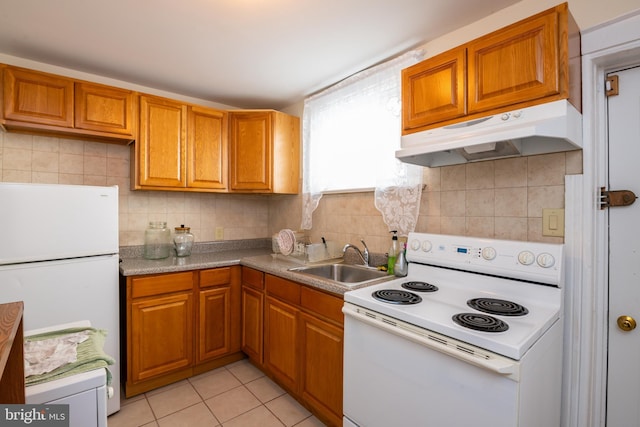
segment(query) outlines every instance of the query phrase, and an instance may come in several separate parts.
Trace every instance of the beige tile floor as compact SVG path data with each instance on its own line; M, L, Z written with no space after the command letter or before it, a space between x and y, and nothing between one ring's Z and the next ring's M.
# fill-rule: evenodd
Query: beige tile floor
M203 374L122 401L121 410L108 418L108 427L217 427L280 427L285 426L308 427L325 426L321 422L283 390L245 359Z

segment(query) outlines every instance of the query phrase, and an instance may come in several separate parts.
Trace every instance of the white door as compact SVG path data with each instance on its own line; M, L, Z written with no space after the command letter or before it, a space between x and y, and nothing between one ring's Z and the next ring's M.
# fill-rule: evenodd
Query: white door
M633 319L640 324L640 201L636 201L632 206L609 208L609 309L608 326L609 346L608 354L607 427L640 426L640 327L627 331L618 325L618 320L621 316L629 322ZM640 66L615 73L619 79L619 95L608 97L609 155L609 190L630 190L640 196Z

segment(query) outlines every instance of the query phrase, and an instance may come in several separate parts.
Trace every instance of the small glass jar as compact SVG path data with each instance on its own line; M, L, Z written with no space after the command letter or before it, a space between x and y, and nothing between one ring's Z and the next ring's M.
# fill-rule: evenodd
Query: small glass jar
M186 227L182 225L179 227L175 227L174 242L174 248L178 257L183 257L190 256L194 240L194 235L190 231L190 227Z
M169 257L171 245L171 236L170 231L167 227L166 222L156 221L151 221L145 231L144 259L163 259Z

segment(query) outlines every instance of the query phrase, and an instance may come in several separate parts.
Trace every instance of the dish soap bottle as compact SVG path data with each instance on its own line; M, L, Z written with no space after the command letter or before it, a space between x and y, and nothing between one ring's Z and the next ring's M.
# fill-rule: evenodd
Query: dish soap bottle
M394 275L394 268L396 261L397 256L399 251L398 244L397 229L389 232L393 233L392 244L389 250L388 254L388 258L387 271L389 275Z
M407 276L408 272L408 263L406 257L406 243L405 243L402 250L399 253L397 257L396 262L394 266L394 272L395 276L399 277L403 277Z

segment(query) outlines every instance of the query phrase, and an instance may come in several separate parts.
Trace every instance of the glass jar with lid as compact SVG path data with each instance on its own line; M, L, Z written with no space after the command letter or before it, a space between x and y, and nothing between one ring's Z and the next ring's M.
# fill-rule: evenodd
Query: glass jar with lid
M194 240L194 235L190 231L190 227L185 227L183 224L179 227L175 227L174 242L174 246L176 253L177 257L183 257L190 256Z
M149 259L163 259L169 257L171 245L171 235L166 222L158 221L150 221L145 232L144 258Z

